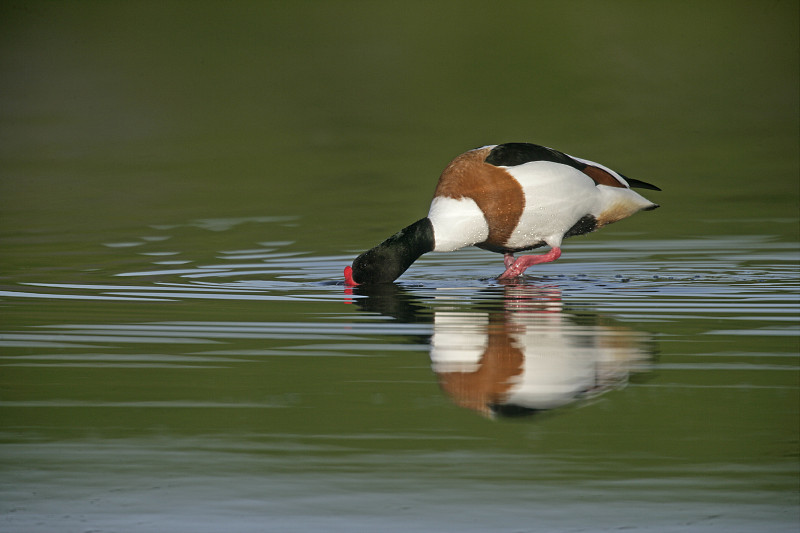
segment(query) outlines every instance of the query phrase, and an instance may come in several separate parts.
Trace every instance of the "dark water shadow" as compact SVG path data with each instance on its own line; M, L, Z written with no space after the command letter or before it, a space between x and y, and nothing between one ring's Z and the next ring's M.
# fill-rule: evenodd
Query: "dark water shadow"
M597 313L566 305L558 285L522 283L490 286L479 291L470 302L431 299L395 284L347 289L362 312L390 317L402 323L424 323L433 325L432 335L420 342L428 343L432 367L441 388L455 404L491 417L520 417L560 408L625 386L632 378L643 379L651 369L656 351L651 337L646 333L635 331Z

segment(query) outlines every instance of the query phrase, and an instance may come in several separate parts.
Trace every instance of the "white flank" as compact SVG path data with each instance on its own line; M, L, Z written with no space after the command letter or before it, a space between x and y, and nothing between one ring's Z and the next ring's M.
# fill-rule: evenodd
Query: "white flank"
M562 164L545 161L534 161L505 169L522 185L526 204L524 212L518 224L506 244L511 248L523 248L543 241L552 247L560 246L564 234L579 220L588 213L594 214L602 211L602 198L594 182L587 176L576 169Z
M452 251L484 241L488 238L489 228L482 212L474 200L467 198L458 199L443 197L437 197L432 201L428 217L432 222L434 233L434 251L441 252Z

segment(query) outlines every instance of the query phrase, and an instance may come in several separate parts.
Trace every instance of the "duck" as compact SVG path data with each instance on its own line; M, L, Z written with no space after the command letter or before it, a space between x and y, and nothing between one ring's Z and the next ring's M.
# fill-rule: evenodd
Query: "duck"
M505 269L497 280L512 280L521 276L531 266L557 260L561 255L562 241L566 238L589 233L643 211L654 210L660 206L631 189L662 190L655 185L628 177L601 164L533 143L512 142L479 147L463 153L451 161L440 175L427 216L402 229L376 246L358 255L350 266L344 268L345 285L350 287L394 282L422 255L429 252L448 252L471 246L503 254ZM550 248L546 253L514 256L519 253L546 246Z

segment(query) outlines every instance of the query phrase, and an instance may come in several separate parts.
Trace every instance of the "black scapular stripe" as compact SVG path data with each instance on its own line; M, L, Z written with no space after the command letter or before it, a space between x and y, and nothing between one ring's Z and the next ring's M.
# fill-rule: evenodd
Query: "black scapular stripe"
M495 166L504 166L509 167L521 165L533 161L546 161L568 165L580 171L584 170L588 165L574 159L559 151L539 145L528 143L503 143L492 149L484 161ZM661 191L659 187L643 181L623 176L631 188L637 188Z
M583 170L586 165L576 160L561 152L542 146L530 143L506 143L495 146L491 151L484 161L495 166L515 166L534 161L546 161L568 165L579 170Z

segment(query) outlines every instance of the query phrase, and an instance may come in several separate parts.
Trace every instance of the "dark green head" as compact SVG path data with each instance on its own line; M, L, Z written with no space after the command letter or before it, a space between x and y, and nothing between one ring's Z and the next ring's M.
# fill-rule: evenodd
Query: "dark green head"
M352 266L345 269L346 285L387 283L392 282L405 272L411 264L423 254L433 250L434 240L432 222L427 218L423 218L392 236L373 248L359 255L354 261Z

